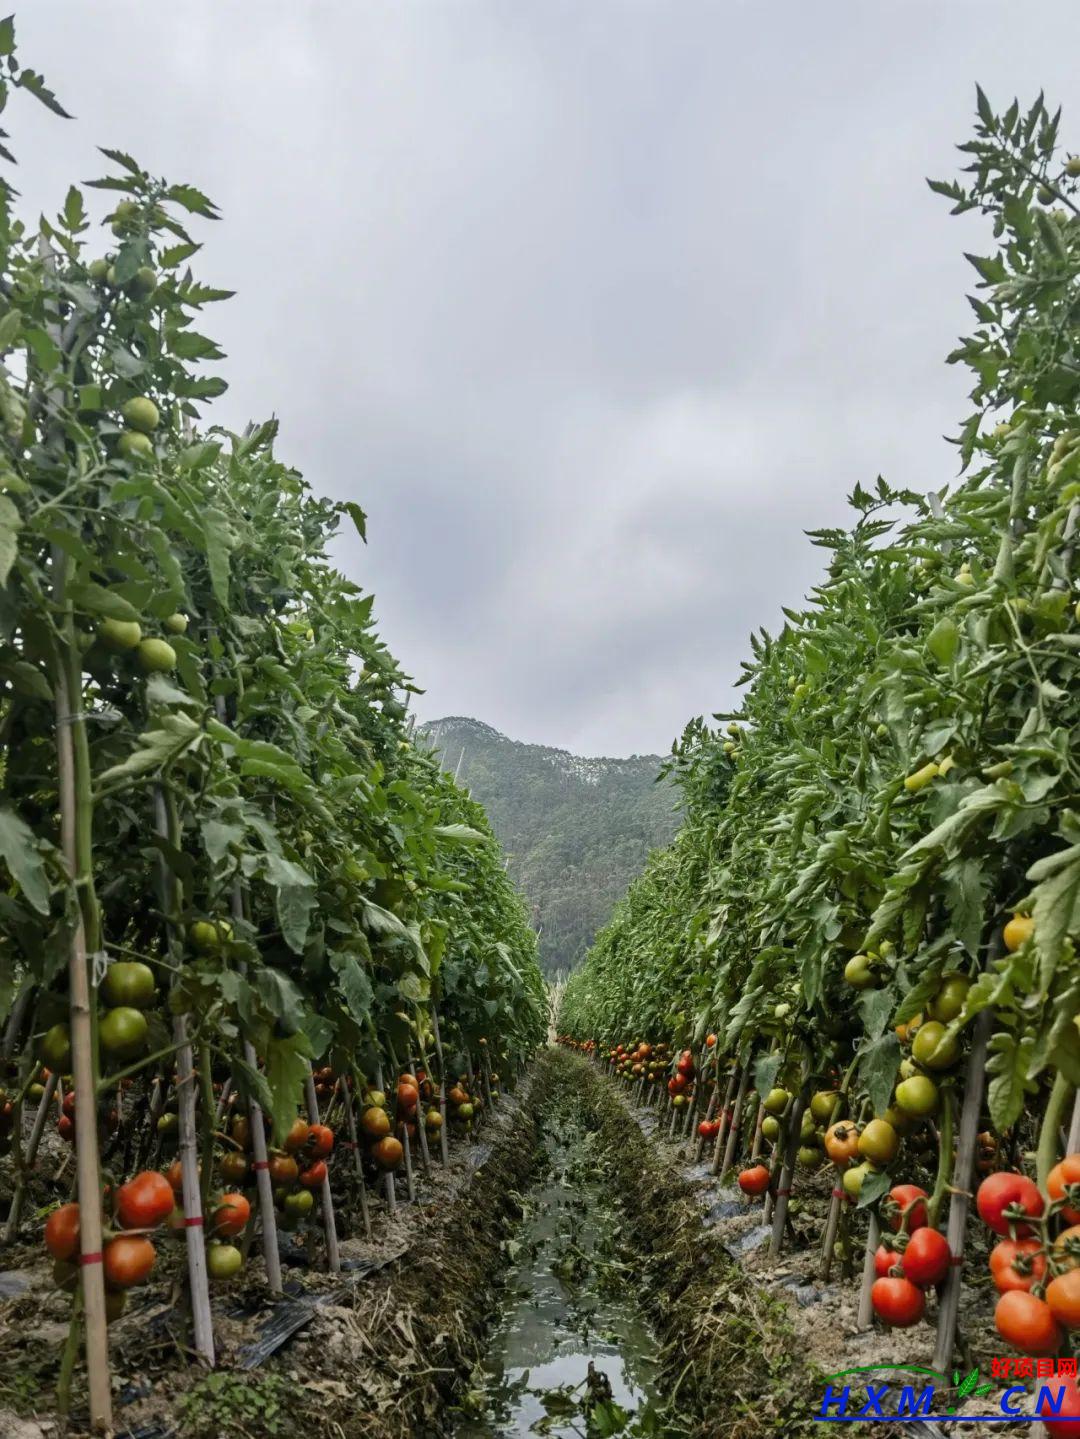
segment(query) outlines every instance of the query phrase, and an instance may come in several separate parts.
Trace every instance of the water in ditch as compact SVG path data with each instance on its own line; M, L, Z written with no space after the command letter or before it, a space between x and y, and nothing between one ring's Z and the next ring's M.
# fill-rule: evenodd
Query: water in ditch
M638 1310L635 1277L620 1256L618 1210L607 1190L593 1148L594 1138L577 1119L563 1115L550 1120L546 1140L549 1164L541 1181L524 1197L525 1217L507 1247L511 1264L501 1312L494 1326L486 1359L473 1376L454 1431L455 1439L503 1439L533 1434L580 1437L658 1435L668 1434L655 1384L656 1343Z

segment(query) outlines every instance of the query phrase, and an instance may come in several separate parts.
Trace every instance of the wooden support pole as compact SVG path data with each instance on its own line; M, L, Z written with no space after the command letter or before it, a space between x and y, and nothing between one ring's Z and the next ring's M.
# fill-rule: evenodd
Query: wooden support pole
M721 1169L722 1174L730 1169L734 1160L740 1129L742 1112L749 1078L750 1066L748 1062L742 1066L737 1094L734 1103L734 1111L727 1138Z
M320 1187L320 1199L327 1255L327 1267L329 1273L339 1273L341 1268L337 1234L332 1195L329 1176L328 1166ZM320 1121L318 1098L309 1064L305 1082L305 1097L309 1123L317 1125Z
M18 1231L28 1178L33 1168L50 1109L55 1099L59 1082L59 1076L50 1070L43 1093L38 1105L11 1199L8 1215L0 1243L7 1244L12 1242Z
M729 1115L738 1075L738 1069L733 1067L728 1077L721 1113L721 1123L715 1143L714 1152L710 1171L713 1176L719 1174L730 1120Z
M349 1141L354 1158L354 1164L359 1186L362 1221L366 1240L371 1241L372 1233L362 1153L359 1142L351 1091L348 1083L343 1083L342 1090Z
M959 1126L946 1235L952 1258L950 1269L940 1289L937 1335L933 1360L934 1367L946 1372L952 1361L961 1285L961 1270L980 1115L984 1090L987 1052L994 1017L992 1007L976 1016L966 1074L964 1095Z
M779 1254L782 1244L794 1169L796 1153L799 1142L799 1133L803 1114L810 1097L810 1080L806 1079L794 1101L785 1134L784 1155L776 1191L769 1250L770 1257L774 1257Z

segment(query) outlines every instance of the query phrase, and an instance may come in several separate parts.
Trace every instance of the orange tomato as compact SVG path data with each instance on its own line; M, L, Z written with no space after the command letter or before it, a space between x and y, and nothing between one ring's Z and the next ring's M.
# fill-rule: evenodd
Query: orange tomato
M215 1210L212 1218L213 1230L217 1236L233 1237L240 1234L246 1226L250 1217L250 1203L242 1193L227 1193L222 1196L221 1203Z
M118 1236L104 1245L103 1256L104 1273L107 1284L116 1289L125 1289L140 1284L148 1278L155 1261L155 1249L147 1238L134 1236Z
M1003 1240L996 1245L989 1255L989 1266L995 1287L1002 1293L1012 1290L1030 1291L1034 1284L1042 1279L1046 1270L1046 1258L1040 1251L1039 1242L1033 1239L1022 1239L1017 1241ZM1024 1273L1016 1267L1016 1259L1021 1256L1030 1256L1030 1269Z
M827 1155L834 1164L843 1165L858 1155L858 1129L852 1121L842 1120L829 1126L824 1139L824 1144Z
M1052 1279L1046 1290L1045 1299L1055 1319L1067 1329L1074 1329L1080 1327L1080 1270L1074 1269Z
M158 1171L143 1171L118 1189L116 1199L116 1211L120 1224L127 1229L143 1229L152 1228L165 1220L171 1213L175 1203L175 1194L169 1179Z
M45 1225L44 1242L49 1253L55 1260L70 1261L79 1250L79 1204L69 1203L61 1206L50 1215Z
M1072 1185L1080 1186L1080 1154L1073 1154L1065 1157L1051 1170L1047 1180L1047 1191L1051 1201L1058 1201L1065 1197L1066 1187ZM1065 1206L1060 1211L1063 1218L1071 1225L1080 1223L1080 1209Z
M1057 1354L1062 1342L1062 1332L1048 1304L1023 1290L1014 1289L1001 1294L995 1309L995 1324L1000 1335L1006 1343L1026 1354L1044 1356Z
M294 1153L302 1149L307 1142L310 1130L309 1123L298 1117L294 1122L284 1140L282 1146L287 1153Z

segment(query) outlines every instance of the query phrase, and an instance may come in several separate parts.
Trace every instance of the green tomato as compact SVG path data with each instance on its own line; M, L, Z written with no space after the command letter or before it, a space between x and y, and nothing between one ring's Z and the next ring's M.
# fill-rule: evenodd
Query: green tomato
M138 396L129 400L123 405L121 413L125 423L130 429L148 434L154 431L158 426L160 417L156 404L147 397Z
M779 1138L781 1130L779 1119L772 1115L766 1115L763 1119L761 1129L763 1137L772 1142Z
M240 1249L233 1245L211 1243L206 1250L207 1271L212 1279L222 1281L232 1278L243 1268L243 1257Z
M284 1199L283 1206L285 1213L302 1218L310 1214L314 1206L314 1196L311 1190L303 1189L287 1194Z
M791 1097L787 1090L779 1087L771 1090L764 1101L764 1108L767 1114L774 1115L781 1115L786 1108Z
M153 444L147 435L135 430L128 430L121 434L118 443L118 452L122 458L133 460L147 460L153 457Z
M219 919L215 922L204 920L197 920L191 923L188 930L188 938L192 947L199 953L208 954L217 952L223 942L227 942L232 937L232 927L228 920Z
M101 996L109 1007L126 1006L141 1010L150 1007L156 997L156 984L153 972L149 966L140 962L113 962L108 968L100 987Z
M53 1072L60 1074L68 1072L71 1058L71 1039L68 1024L58 1023L47 1030L41 1041L39 1051L43 1064Z
M138 656L140 664L144 670L150 673L172 671L178 662L176 652L168 642L159 638L146 638L141 641L138 647Z
M942 1070L951 1067L956 1061L959 1055L959 1046L956 1038L948 1035L944 1025L935 1019L923 1024L915 1035L912 1046L912 1056L917 1063L930 1070Z
M928 1013L932 1019L946 1024L959 1016L963 1009L972 982L965 976L959 974L945 976L937 993L928 1005Z
M184 614L180 612L175 612L164 619L163 625L166 631L172 634L181 635L187 632L189 622L188 617Z
M896 1087L895 1098L897 1106L907 1114L916 1117L924 1117L934 1113L938 1109L939 1095L936 1084L927 1076L917 1074L904 1080Z
M158 281L157 274L151 266L140 266L127 286L128 290L135 298L148 298L157 287Z
M102 1051L114 1059L129 1060L136 1058L144 1051L148 1037L148 1023L146 1017L140 1010L130 1006L119 1006L108 1011L101 1019L99 1025L99 1040Z
M862 1158L882 1167L888 1166L896 1156L899 1148L899 1135L891 1123L884 1119L874 1118L866 1125L859 1136L858 1151Z
M141 625L136 621L128 621L111 618L106 618L98 625L97 632L99 640L109 649L118 652L133 650L140 644L142 637Z
M857 954L850 959L845 966L843 977L846 983L853 988L860 990L872 988L875 984L875 979L871 969L869 957L864 954Z
M803 1145L798 1148L796 1159L799 1165L805 1167L817 1167L823 1160L823 1151L816 1146L808 1145Z
M839 1094L834 1091L820 1091L814 1094L810 1102L810 1110L815 1120L820 1124L831 1120L840 1098Z
M842 1186L846 1194L851 1198L857 1200L861 1193L862 1185L867 1175L873 1172L872 1166L865 1162L850 1167L844 1171L842 1178Z

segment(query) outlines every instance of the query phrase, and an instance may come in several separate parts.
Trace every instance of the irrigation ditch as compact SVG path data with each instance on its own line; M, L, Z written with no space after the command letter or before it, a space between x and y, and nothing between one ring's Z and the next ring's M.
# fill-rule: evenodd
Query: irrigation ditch
M727 1248L693 1184L681 1173L669 1148L645 1132L612 1081L587 1061L563 1049L548 1049L537 1058L513 1095L506 1095L474 1143L392 1220L380 1217L372 1242L345 1237L343 1274L324 1275L297 1260L287 1300L270 1305L249 1274L215 1324L221 1367L209 1375L185 1358L177 1291L156 1290L117 1325L112 1342L119 1437L130 1439L265 1439L302 1432L346 1439L496 1439L535 1433L559 1436L728 1436L732 1439L811 1434L816 1375L795 1335L785 1303L760 1285ZM83 1432L77 1420L66 1430L49 1412L50 1360L60 1330L45 1276L26 1255L22 1289L0 1300L0 1428L22 1439L52 1439Z

